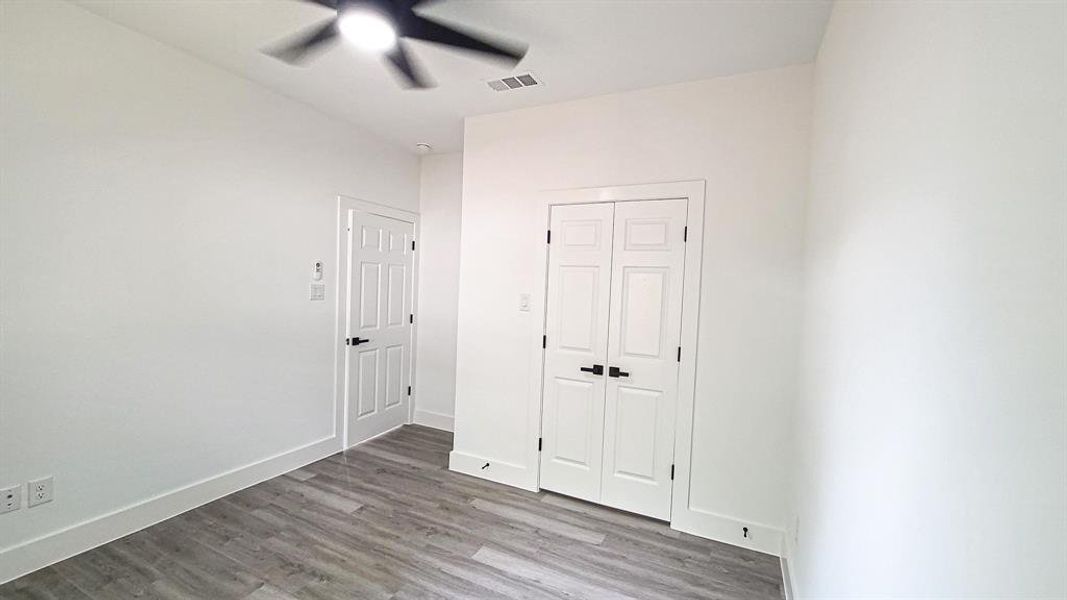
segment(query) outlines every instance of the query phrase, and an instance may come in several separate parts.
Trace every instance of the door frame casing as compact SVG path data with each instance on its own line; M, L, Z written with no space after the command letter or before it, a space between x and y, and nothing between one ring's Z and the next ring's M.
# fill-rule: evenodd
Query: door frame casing
M536 259L538 287L533 295L531 309L540 316L531 320L530 343L541 351L531 353L529 397L533 399L528 411L527 439L531 441L527 464L533 465L529 489L540 490L540 453L537 442L541 435L545 351L541 346L546 330L549 244L545 242L545 233L550 227L552 206L560 205L679 199L687 199L687 235L683 282L681 333L682 359L679 366L679 372L674 453L675 475L672 491L671 510L672 528L678 515L687 509L689 497L696 381L696 368L703 248L706 182L702 180L676 182L552 190L540 193L534 226L539 228L537 234L541 241Z
M349 262L347 247L348 233L347 212L353 210L412 223L415 241L419 238L419 213L384 205L339 194L337 202L337 227L335 284L337 288L335 310L334 359L334 434L341 442L341 450L351 447L348 439L345 364L347 346L345 342L349 303L347 281ZM408 380L413 392L408 398L406 423L413 423L415 400L416 350L418 321L411 323L409 372ZM413 255L411 295L411 314L418 314L418 278L420 253L416 243L416 250Z

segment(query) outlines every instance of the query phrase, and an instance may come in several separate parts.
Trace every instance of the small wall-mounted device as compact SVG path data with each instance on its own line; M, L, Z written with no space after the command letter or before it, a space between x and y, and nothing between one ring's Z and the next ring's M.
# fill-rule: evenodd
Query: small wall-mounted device
M45 503L51 502L54 497L54 481L52 476L48 476L37 480L32 480L28 482L28 507L32 508Z
M21 498L22 486L20 484L9 487L0 489L0 514L15 511L21 509Z
M323 277L323 262L320 260L316 260L313 266L313 270L312 279L315 281L321 281Z

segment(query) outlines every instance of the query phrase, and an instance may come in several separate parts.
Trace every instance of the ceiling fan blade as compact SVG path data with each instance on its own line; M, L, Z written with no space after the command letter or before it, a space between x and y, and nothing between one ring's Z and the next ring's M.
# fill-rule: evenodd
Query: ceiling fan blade
M305 2L316 4L324 7L336 10L338 8L338 4L339 0L302 0Z
M399 33L402 36L479 52L500 58L505 59L513 65L524 57L527 49L526 45L519 45L502 41L491 41L483 36L478 37L461 31L451 26L417 14L412 13L408 18L403 21Z
M290 64L300 64L312 53L323 48L326 44L335 40L338 34L336 24L336 19L331 19L294 36L288 42L263 51L267 54Z
M398 41L397 45L385 55L401 78L403 83L408 87L422 89L434 87L433 83L428 79L407 52L402 42Z

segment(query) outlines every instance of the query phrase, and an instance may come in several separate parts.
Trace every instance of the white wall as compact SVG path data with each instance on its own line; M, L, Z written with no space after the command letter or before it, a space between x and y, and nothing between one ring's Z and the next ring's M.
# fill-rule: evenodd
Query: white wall
M340 193L416 211L418 203L418 159L349 126L63 2L0 2L0 328L0 486L54 474L56 499L52 504L0 516L0 581L124 526L121 516L73 542L70 532L27 546L25 542L261 460L307 446L319 452L335 450L332 388L335 303L306 300L313 259L326 260L329 297L335 293L336 195Z
M455 399L457 325L462 179L462 153L426 155L421 160L419 285L417 357L417 375L415 389L415 423L452 431Z
M846 2L836 4L817 63L812 180L808 222L803 397L799 410L797 481L800 543L789 551L798 597L908 597L1067 598L1067 350L1067 252L1067 40L1065 3Z
M544 243L544 224L535 220L537 190L707 179L707 204L698 356L693 479L690 507L721 519L784 528L788 413L796 389L803 204L807 184L811 81L811 66L796 67L636 91L467 119L465 134L455 450L467 462L493 461L490 477L529 487L535 482L536 464L528 463L528 449L537 444L525 428L528 411L539 411L539 398L531 392L531 362L542 350L531 338L531 319L540 319L539 307L520 313L518 296L545 284L536 280L535 248Z

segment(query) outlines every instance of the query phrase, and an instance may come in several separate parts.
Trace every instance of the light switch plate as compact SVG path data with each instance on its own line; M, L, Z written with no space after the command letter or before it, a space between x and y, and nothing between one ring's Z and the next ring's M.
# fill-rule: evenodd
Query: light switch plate
M21 485L12 486L0 489L0 514L15 511L21 509Z
M530 298L530 294L526 293L520 294L519 310L525 312L530 311L530 304L531 300Z
M54 493L53 482L53 477L49 476L44 478L33 480L28 483L28 494L27 503L30 508L52 501Z

